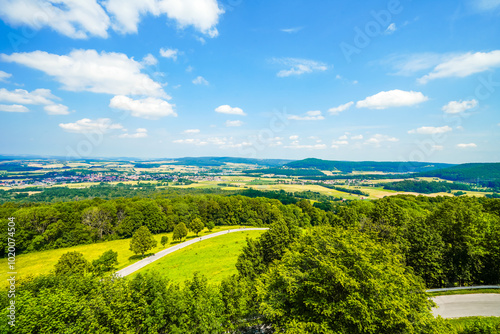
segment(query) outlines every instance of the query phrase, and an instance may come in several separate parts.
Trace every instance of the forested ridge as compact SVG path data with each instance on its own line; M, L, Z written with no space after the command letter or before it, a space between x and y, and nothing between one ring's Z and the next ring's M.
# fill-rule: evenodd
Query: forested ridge
M181 286L156 275L139 275L133 279L97 279L88 274L48 275L24 280L17 289L19 333L47 332L84 333L222 333L226 332L251 333L263 332L312 333L457 333L447 323L435 319L430 312L431 305L423 291L427 288L500 283L500 199L453 197L395 196L373 201L334 202L324 199L314 202L301 198L286 205L276 199L238 195L224 196L217 194L186 194L176 196L85 200L47 204L5 203L0 208L1 225L6 226L8 217L15 217L19 251L26 252L129 237L142 225L155 233L170 231L180 224L186 224L199 219L205 224L266 226L271 228L258 240L248 239L236 265L239 273L215 286L208 285L200 273ZM8 299L1 293L2 316L6 315ZM497 333L492 331L469 331L464 333ZM4 326L1 333L14 333Z

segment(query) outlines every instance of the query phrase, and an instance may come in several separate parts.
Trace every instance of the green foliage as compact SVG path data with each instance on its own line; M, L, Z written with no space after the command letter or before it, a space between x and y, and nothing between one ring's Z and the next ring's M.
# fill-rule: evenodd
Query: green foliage
M255 241L251 239L247 239L247 244L243 249L241 254L239 255L236 267L240 275L249 279L253 280L266 271L269 266L275 261L280 260L287 250L290 244L299 237L300 231L297 226L289 222L289 224L282 220L279 220L270 226L268 231L263 234L259 240Z
M137 254L141 254L141 256L144 256L145 252L157 246L157 242L154 238L152 234L146 226L141 226L133 235L130 244L130 250Z
M99 276L101 276L108 272L116 271L116 267L118 264L118 253L111 250L109 250L104 253L97 259L92 262L92 271Z
M205 225L210 232L214 229L215 225L216 224L212 221L208 221Z
M200 218L197 217L191 221L189 225L189 229L193 232L198 236L198 233L202 231L204 229L205 225Z
M280 330L292 333L433 333L439 333L430 310L431 303L423 292L424 286L418 278L406 270L402 264L403 259L396 249L378 244L367 237L352 230L343 230L324 227L316 227L305 235L285 254L280 262L261 278L263 283L260 293L262 300L260 308L263 315L268 319Z
M83 254L76 252L69 252L62 255L58 262L55 266L55 275L83 275L89 270L90 266L89 262L84 258Z
M365 196L369 196L369 194L358 189L351 189L343 187L326 184L322 183L321 186L326 187L324 188L334 189L342 192L359 195Z
M453 166L449 164L431 164L423 162L377 162L365 161L361 162L345 161L334 161L309 158L304 160L294 161L286 164L286 167L291 168L315 168L322 170L340 171L346 173L351 173L354 171L368 171L391 172L399 173L410 172L416 172Z
M437 177L448 180L475 183L492 188L496 188L500 187L500 163L466 163L468 164L463 164L446 168L419 174L419 176Z
M324 176L324 173L316 169L310 169L308 168L300 169L278 168L269 168L265 169L256 169L246 170L242 173L251 174L271 174L287 176Z
M168 237L168 236L162 236L161 241L162 246L165 247L166 243L167 245L169 240Z
M458 334L500 334L500 318L496 317L464 317L466 318L452 319L446 320L451 324Z
M188 230L184 223L181 223L175 226L173 233L173 240L181 240L188 235Z
M404 192L414 192L423 194L427 194L443 192L448 192L452 190L471 190L471 187L468 185L457 183L453 183L442 181L443 182L430 181L432 182L426 181L405 180L398 182L385 183L379 184L386 189Z

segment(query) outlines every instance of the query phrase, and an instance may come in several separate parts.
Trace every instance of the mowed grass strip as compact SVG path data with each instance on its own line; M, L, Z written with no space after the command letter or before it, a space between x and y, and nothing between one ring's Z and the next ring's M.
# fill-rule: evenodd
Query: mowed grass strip
M16 256L16 264L17 280L31 275L35 276L43 274L48 274L53 270L55 265L64 253L76 251L82 253L87 260L91 262L99 257L108 250L112 250L118 253L118 269L121 269L134 263L141 259L129 250L130 242L130 238L76 246L72 247L43 251L24 254ZM7 268L4 270L0 271L0 286L7 285L8 259L3 257L0 261L0 268ZM160 242L162 236L168 236L169 242L166 247L173 246L172 233L156 234L157 247L149 252L154 253L164 249ZM218 232L223 230L240 228L240 226L222 226L213 230L212 233ZM199 234L204 235L211 233L206 229ZM190 232L186 238L196 237L194 233Z
M230 233L199 242L168 255L158 260L127 277L133 278L139 273L153 272L164 277L168 278L174 282L181 283L192 278L194 272L199 272L205 276L210 283L220 283L224 278L237 273L235 265L237 261L238 256L245 245L247 237L256 239L266 231L244 231L238 232Z

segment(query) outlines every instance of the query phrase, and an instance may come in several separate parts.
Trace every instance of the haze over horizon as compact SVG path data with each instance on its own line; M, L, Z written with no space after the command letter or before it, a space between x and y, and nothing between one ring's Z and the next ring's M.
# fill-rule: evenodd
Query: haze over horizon
M500 0L426 1L373 1L369 5L348 1L276 1L212 0L94 1L0 0L0 154L59 156L75 158L115 157L162 158L214 156L297 160L310 157L331 160L368 161L411 161L453 163L500 161L500 44Z

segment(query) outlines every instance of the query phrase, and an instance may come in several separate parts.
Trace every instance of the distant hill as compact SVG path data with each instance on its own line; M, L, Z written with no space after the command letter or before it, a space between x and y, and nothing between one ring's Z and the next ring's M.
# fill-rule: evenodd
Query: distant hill
M420 173L418 176L437 177L448 180L482 184L487 186L494 187L500 183L500 163L467 163L442 169ZM489 183L495 184L493 186Z
M254 159L248 158L226 157L185 157L176 159L172 164L180 165L201 166L222 166L228 163L250 164L255 165L274 167L283 165L293 161L294 160L276 159Z
M391 173L397 173L420 172L450 167L455 165L450 164L438 163L416 162L382 162L364 161L360 162L346 161L334 161L311 158L295 161L286 164L285 166L289 168L315 168L320 170L339 171L345 173L350 173L354 171L375 171Z
M242 173L251 174L270 174L288 176L301 176L305 177L305 176L309 177L316 176L325 176L325 174L320 171L316 169L308 168L310 169L301 169L281 168L269 168L265 169L258 169L246 170Z

